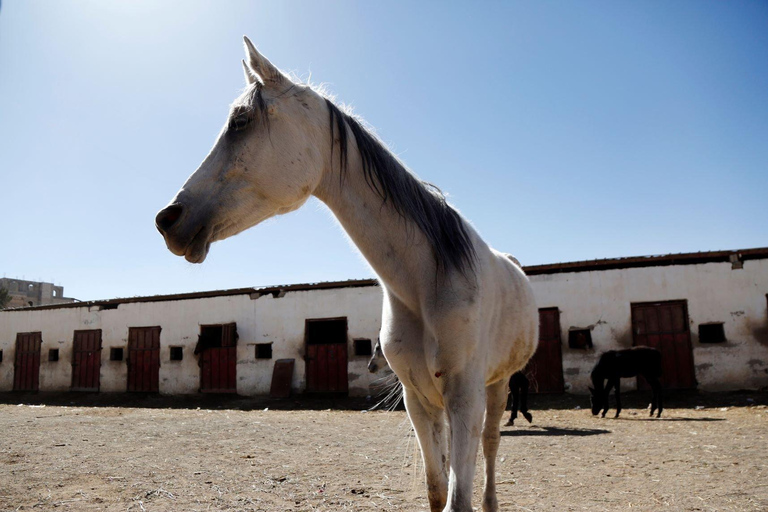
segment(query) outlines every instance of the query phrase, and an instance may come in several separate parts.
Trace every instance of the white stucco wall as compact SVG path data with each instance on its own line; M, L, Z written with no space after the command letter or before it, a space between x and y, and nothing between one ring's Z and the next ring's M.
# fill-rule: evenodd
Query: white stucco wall
M110 347L127 347L128 327L161 326L160 392L167 394L198 393L199 369L193 352L201 325L236 322L239 336L237 355L237 392L243 395L268 395L275 360L285 358L296 359L292 388L299 393L305 389L305 319L346 317L348 322L348 367L350 396L369 395L371 383L379 377L367 373L367 357L355 357L353 338L377 339L381 320L382 290L377 286L289 291L280 299L268 294L253 300L249 294L169 301L124 303L117 308L99 311L99 306L0 312L0 350L4 351L0 369L0 391L12 390L15 341L18 332L42 331L40 390L64 391L70 388L73 331L79 329L102 329L101 392L126 391L127 369L125 361L109 361ZM676 300L687 301L695 370L700 390L752 389L768 387L768 260L749 260L739 269L732 269L730 262L532 275L531 280L539 308L558 307L560 315L564 378L567 392L586 393L590 371L601 351L632 346L631 303ZM698 324L723 321L727 343L712 345L698 343ZM593 350L568 349L568 331L572 328L591 328ZM256 343L273 343L272 359L255 359ZM170 346L183 346L183 361L170 361ZM47 362L49 348L60 348L59 362ZM635 384L629 379L624 385L629 389Z
M566 273L532 276L531 280L539 307L557 307L560 311L561 337L563 341L563 369L566 386L572 392L586 393L590 372L599 354L606 350L632 347L631 303L679 300L687 300L694 363L699 390L754 389L768 386L768 316L766 294L768 290L768 260L745 261L742 269L732 269L731 263L714 263ZM698 324L723 321L727 344L700 344L698 338ZM568 331L572 328L591 328L593 350L568 349ZM636 383L629 379L621 385L631 389Z
M351 396L366 396L373 378L366 370L368 358L354 356L353 338L369 338L374 344L380 328L381 288L372 286L363 288L345 288L290 292L280 299L267 295L252 300L248 294L161 302L123 303L116 309L99 311L99 306L40 310L0 311L0 348L3 352L3 361L0 365L0 391L12 390L16 332L42 331L40 390L65 392L71 385L73 331L80 329L102 329L102 351L99 389L104 392L126 391L127 371L126 361L109 361L110 347L127 348L129 327L161 326L160 343L160 392L167 394L197 393L199 388L199 369L194 351L201 325L236 322L239 336L237 354L237 393L244 395L263 395L269 393L275 359L292 358L296 360L292 388L301 392L305 386L304 341L305 319L346 317L348 322L349 390ZM271 343L273 347L273 359L255 359L255 343ZM170 346L183 346L183 361L170 361ZM47 362L49 348L60 348L59 362Z

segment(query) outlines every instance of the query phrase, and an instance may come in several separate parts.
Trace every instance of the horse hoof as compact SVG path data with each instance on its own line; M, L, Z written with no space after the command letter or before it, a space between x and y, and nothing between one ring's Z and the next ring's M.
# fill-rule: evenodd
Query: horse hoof
M523 415L528 422L531 423L532 423L532 415L529 413L523 413Z

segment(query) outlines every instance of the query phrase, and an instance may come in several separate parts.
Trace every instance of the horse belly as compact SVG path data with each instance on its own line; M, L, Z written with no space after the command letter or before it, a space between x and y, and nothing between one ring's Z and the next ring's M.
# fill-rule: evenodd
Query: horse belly
M489 327L486 336L488 348L486 379L486 383L490 384L501 379L507 379L512 374L523 369L536 350L538 343L538 314L532 289L527 279L523 277L506 283L500 291L498 303L494 304L492 317L486 323Z

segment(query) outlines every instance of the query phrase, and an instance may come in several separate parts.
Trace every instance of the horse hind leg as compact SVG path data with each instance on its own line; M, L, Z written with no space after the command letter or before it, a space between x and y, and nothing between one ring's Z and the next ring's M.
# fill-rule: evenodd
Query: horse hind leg
M663 407L662 402L662 388L660 383L657 378L653 377L654 378L646 378L652 388L653 395L651 408L650 415L652 417L656 408L658 411L657 418L660 418L662 411Z
M483 512L498 512L495 482L495 465L500 439L499 423L504 412L506 397L506 384L504 380L486 387L486 407L485 418L482 436L482 441L485 469L485 476L483 506Z
M429 502L431 512L441 512L446 505L448 485L447 476L447 439L445 429L445 416L442 410L432 406L423 404L415 391L404 387L404 400L407 412L415 431L425 467Z

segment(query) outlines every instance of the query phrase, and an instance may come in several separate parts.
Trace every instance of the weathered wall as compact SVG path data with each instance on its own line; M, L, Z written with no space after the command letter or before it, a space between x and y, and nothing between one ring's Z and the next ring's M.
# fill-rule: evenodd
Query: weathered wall
M632 347L631 303L677 300L687 300L693 356L699 390L750 389L768 386L768 316L766 294L768 290L768 260L745 261L742 269L732 269L731 263L716 263L538 275L531 278L539 307L557 307L560 311L561 334L563 342L563 368L566 385L572 392L585 393L589 380L589 374L600 353L606 350ZM727 344L701 344L698 339L698 324L723 321ZM568 349L568 331L572 328L590 328L592 336L593 350ZM621 384L631 389L636 383L629 379Z
M66 390L70 387L73 331L77 329L102 329L103 343L101 375L101 391L125 391L127 372L125 361L109 362L110 347L127 347L128 327L161 326L160 391L167 394L196 393L199 387L199 370L194 352L200 325L236 322L239 335L237 358L237 392L244 395L268 394L275 359L292 358L296 360L292 387L299 392L305 389L305 319L347 317L350 395L369 394L371 382L376 379L366 371L367 357L354 357L353 338L367 338L376 341L380 327L382 291L376 286L288 291L281 299L268 294L253 300L248 294L159 302L121 303L118 308L99 311L99 306L0 312L0 348L4 355L0 368L0 390L12 389L15 336L17 332L42 331L43 342L40 384L42 390ZM590 371L601 351L632 346L631 303L680 300L687 301L696 378L702 391L768 387L768 260L746 260L742 269L733 269L729 262L534 275L531 279L539 307L558 307L560 314L564 377L567 391L585 394ZM723 321L727 343L712 345L698 343L698 324ZM568 331L572 328L590 328L594 347L588 350L568 349ZM256 343L273 343L273 359L255 359ZM170 346L183 346L183 361L170 361ZM47 362L48 348L60 348L60 361ZM623 385L630 389L635 383L629 379Z
M98 306L60 309L7 311L0 313L0 348L3 352L3 361L0 365L0 390L12 390L15 341L17 332L42 331L40 390L68 391L71 381L73 331L79 329L102 329L101 391L126 391L127 367L125 361L109 361L110 347L127 347L129 327L162 326L161 341L160 392L168 394L197 393L199 386L199 369L193 353L198 337L200 325L236 322L239 336L237 355L238 393L245 395L269 394L274 360L293 357L296 361L292 386L297 391L305 388L304 341L305 319L339 317L348 318L349 390L352 396L367 395L373 377L366 370L367 358L354 356L353 338L367 338L375 340L380 328L381 290L375 287L288 292L283 298L273 298L270 294L254 300L247 295L227 296L178 301L130 303L120 304L118 308L100 311ZM255 359L255 343L273 343L273 359ZM183 361L170 361L170 346L183 346ZM47 362L49 348L60 348L59 362Z

